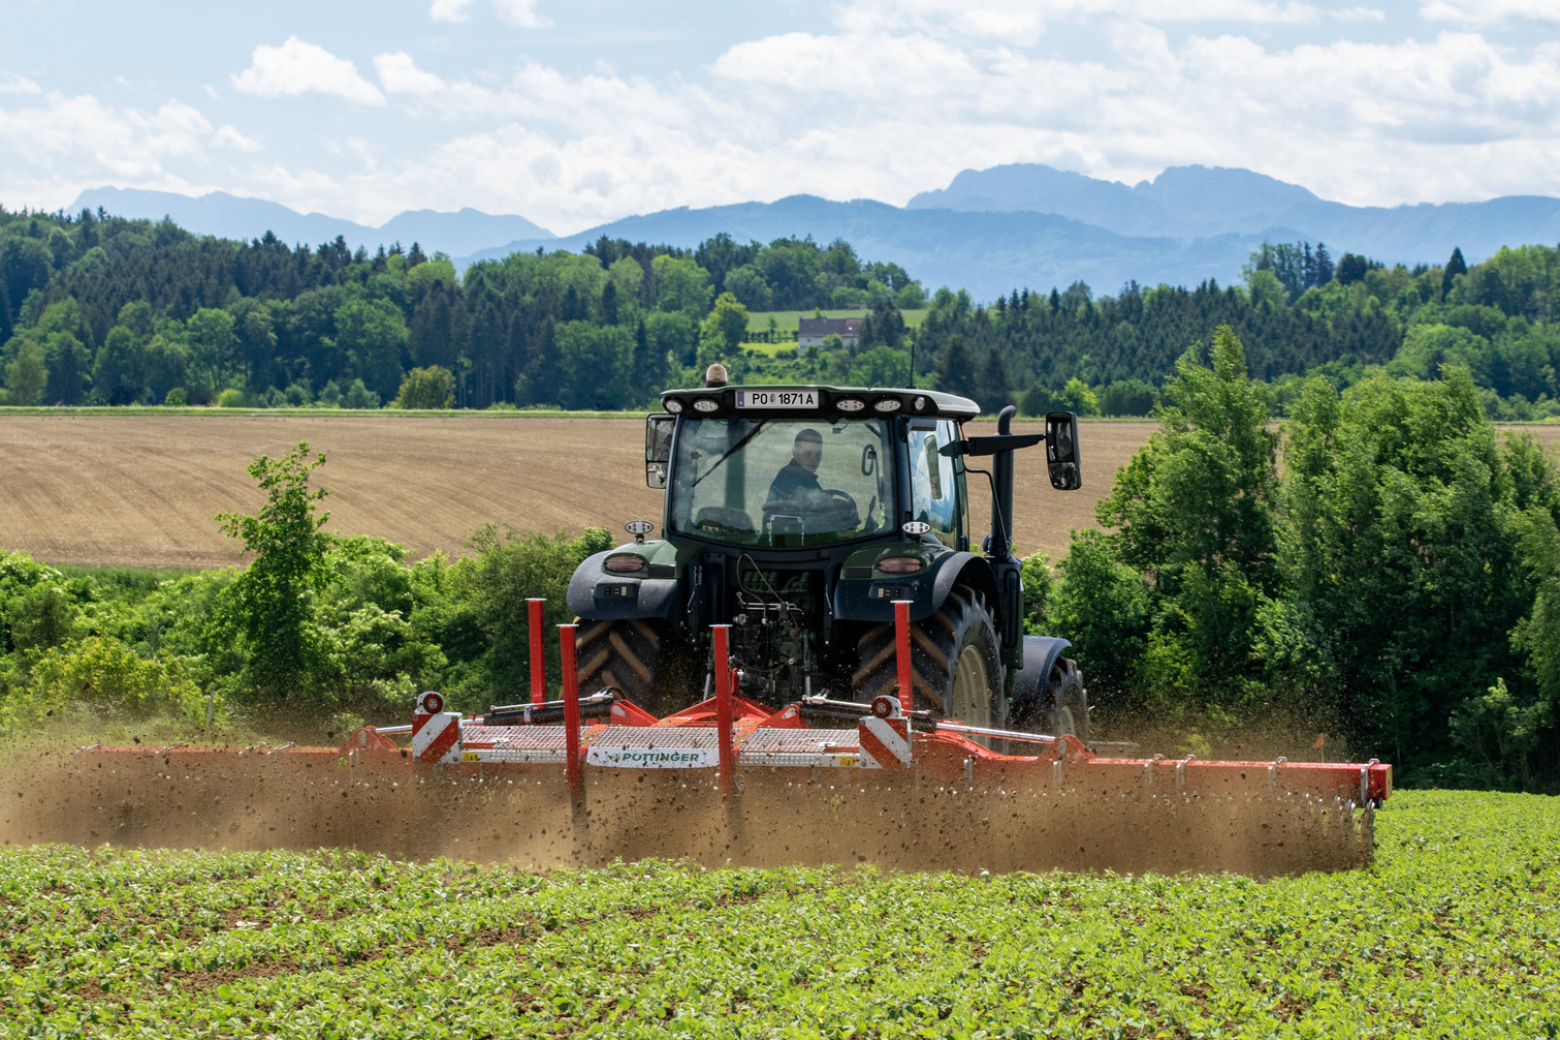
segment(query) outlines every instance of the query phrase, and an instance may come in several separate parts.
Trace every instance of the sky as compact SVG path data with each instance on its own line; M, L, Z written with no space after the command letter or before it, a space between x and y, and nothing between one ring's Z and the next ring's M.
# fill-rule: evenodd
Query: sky
M271 0L264 4L0 0L0 203L11 209L66 207L82 189L108 185L201 194L217 189L377 225L407 208L518 213L561 235L631 214L813 194L836 200L871 198L898 205L967 169L1029 161L1131 184L1181 164L1247 167L1352 205L1471 201L1512 194L1560 195L1560 0L776 0L767 4L726 0Z

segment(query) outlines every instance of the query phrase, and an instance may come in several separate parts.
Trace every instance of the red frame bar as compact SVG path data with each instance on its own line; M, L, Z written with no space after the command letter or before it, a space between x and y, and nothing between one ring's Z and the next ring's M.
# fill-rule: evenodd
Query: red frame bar
M566 759L565 768L566 780L571 796L578 798L583 792L583 780L580 756L580 710L575 641L577 625L572 624L559 625L563 675L563 686L565 742Z
M913 704L912 669L909 628L910 622L909 614L911 601L898 600L893 601L895 620L899 699L901 710L907 714L912 711Z
M546 700L545 681L545 666L543 632L543 606L547 600L540 598L528 598L530 646L531 690L531 704L536 705L542 704Z
M729 625L712 625L716 687L716 722L719 763L719 783L722 794L729 797L735 793L735 765L732 734L733 727L732 688L735 677L729 658Z

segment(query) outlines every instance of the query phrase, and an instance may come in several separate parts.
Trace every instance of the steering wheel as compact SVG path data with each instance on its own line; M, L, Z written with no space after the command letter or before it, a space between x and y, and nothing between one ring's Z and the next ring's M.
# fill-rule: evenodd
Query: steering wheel
M832 530L847 530L856 527L860 521L858 507L853 497L844 491L836 489L824 489L825 501L819 506L818 511Z

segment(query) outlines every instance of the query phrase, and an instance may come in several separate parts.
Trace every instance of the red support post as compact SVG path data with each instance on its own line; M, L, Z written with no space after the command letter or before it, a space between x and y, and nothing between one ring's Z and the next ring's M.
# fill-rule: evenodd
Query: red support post
M528 598L529 616L531 683L531 704L540 705L546 700L543 625L543 606L546 601L540 598Z
M897 600L893 602L894 608L899 699L902 712L907 714L912 710L913 702L912 667L910 644L910 613L911 601Z
M583 781L580 751L579 731L581 718L576 663L576 652L575 639L577 626L573 624L559 625L563 674L564 720L566 760L566 779L571 797L578 798L583 792Z
M732 735L733 726L732 687L734 677L729 658L729 625L713 625L714 664L716 683L716 712L719 761L719 785L723 796L730 797L735 793L735 768Z

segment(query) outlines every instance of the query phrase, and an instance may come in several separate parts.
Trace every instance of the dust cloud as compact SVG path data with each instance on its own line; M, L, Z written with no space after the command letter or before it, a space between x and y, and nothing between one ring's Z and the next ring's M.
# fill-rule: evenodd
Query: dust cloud
M981 789L841 770L747 772L739 795L723 800L709 771L589 770L582 799L572 804L560 770L546 767L419 767L392 760L349 767L329 756L48 752L10 762L0 781L0 841L12 846L45 843L241 850L347 847L422 861L440 856L543 868L658 857L711 865L774 866L867 863L892 871L1113 871L1119 873L1235 872L1260 877L1349 869L1369 862L1372 840L1369 814L1314 800L1255 797L1184 798L1140 789Z

